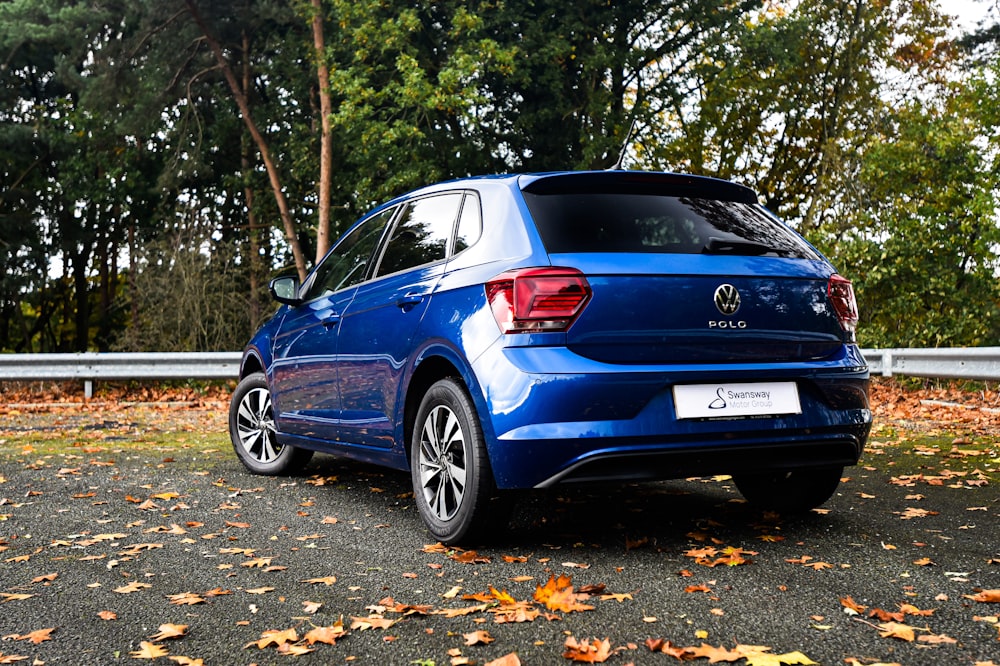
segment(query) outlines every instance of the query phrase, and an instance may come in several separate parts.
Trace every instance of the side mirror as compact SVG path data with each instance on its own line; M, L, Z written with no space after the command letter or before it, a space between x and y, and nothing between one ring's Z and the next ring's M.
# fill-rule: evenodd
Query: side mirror
M298 295L300 285L296 276L280 276L271 280L269 287L272 297L278 302L291 305L297 305L302 302Z

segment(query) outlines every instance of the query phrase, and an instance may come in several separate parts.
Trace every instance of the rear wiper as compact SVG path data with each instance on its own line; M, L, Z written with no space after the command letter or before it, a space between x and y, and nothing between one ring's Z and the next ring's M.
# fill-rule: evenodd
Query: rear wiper
M778 254L779 256L789 254L786 250L775 248L765 244L744 240L724 239L716 237L710 237L708 241L702 249L702 254L722 254L745 255L754 256L772 253Z

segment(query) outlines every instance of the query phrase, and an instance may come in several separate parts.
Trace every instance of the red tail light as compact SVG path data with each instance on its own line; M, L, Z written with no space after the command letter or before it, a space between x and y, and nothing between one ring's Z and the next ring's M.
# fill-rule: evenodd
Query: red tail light
M852 341L859 318L858 307L851 281L835 273L829 278L827 294L840 324L844 331L850 334Z
M486 295L498 324L504 333L541 332L565 331L583 309L591 296L591 289L584 275L578 269L551 267L510 270L485 283Z

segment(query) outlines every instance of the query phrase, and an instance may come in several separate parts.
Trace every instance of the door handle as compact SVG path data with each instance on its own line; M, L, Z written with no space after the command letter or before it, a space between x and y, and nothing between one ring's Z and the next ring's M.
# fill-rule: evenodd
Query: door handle
M339 324L340 316L336 314L332 314L325 317L321 320L322 325L327 329L333 328L335 326Z
M410 292L397 299L396 305L405 311L407 311L423 301L425 294L422 293Z

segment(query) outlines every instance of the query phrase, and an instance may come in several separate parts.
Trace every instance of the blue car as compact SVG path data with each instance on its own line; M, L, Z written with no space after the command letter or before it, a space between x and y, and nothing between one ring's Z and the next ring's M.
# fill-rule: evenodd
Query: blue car
M423 187L375 209L347 231L301 285L293 276L273 279L271 293L282 305L252 338L243 355L240 382L232 397L229 424L234 449L246 468L261 474L294 474L317 450L410 472L418 511L434 537L446 544L475 541L503 515L511 490L590 482L625 482L729 473L746 500L771 509L793 511L813 509L833 496L846 465L857 464L871 428L868 368L854 337L859 314L851 283L802 237L759 205L755 192L729 181L667 173L609 171L553 173L472 178Z

